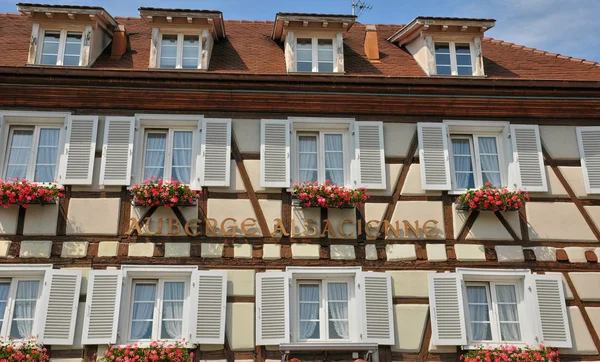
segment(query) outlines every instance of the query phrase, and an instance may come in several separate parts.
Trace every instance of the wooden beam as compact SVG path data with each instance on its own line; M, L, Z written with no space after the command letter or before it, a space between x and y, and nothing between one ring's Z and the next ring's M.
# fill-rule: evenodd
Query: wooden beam
M505 228L509 234L510 234L514 241L521 241L521 240L511 226L504 217L501 212L497 211L493 213Z
M580 311L584 320L586 326L591 336L597 351L600 351L600 331L595 330L594 326L590 318L584 305L581 300L580 296L571 279L569 273L562 273L569 287L573 294L574 302Z
M466 240L467 235L469 234L470 230L477 218L480 213L481 212L477 210L473 210L467 219L460 232L457 238L455 239L458 241L462 241Z

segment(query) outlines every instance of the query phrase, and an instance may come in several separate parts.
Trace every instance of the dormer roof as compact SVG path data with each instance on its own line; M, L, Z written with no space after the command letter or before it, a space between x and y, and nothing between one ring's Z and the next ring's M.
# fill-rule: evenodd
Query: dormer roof
M471 18L443 17L427 17L419 16L404 26L387 39L391 42L396 43L400 46L405 45L420 36L421 31L436 32L454 32L483 33L495 25L495 19Z
M167 8L139 7L140 15L145 22L152 26L159 26L163 27L168 26L207 26L211 28L211 32L215 40L226 38L225 26L222 12L214 10L203 10L189 9Z
M275 20L271 37L276 41L283 41L288 28L292 27L297 28L304 28L313 30L317 29L322 30L328 30L347 31L356 23L356 16L352 15L336 14L297 13L277 13Z
M112 31L118 26L118 22L102 7L96 6L62 5L23 3L17 3L18 11L27 16L34 19L43 19L65 21L90 21L92 22L99 21L105 25L108 29Z

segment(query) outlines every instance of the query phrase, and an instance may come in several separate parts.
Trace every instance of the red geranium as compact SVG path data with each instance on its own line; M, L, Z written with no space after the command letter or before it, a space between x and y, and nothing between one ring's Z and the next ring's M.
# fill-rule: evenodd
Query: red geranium
M166 207L172 207L179 204L192 203L201 193L201 191L192 191L189 186L181 183L176 180L169 182L164 181L160 179L157 180L153 178L144 181L144 183L134 185L130 190L133 196L134 202L142 206L156 206L163 205Z
M529 197L528 192L519 190L515 191L509 191L506 187L496 188L488 182L482 189L468 189L457 198L457 206L471 210L480 210L505 211L517 210L523 208L526 202L529 201Z
M493 348L486 348L482 347L478 349L469 351L460 357L461 361L468 362L487 362L485 361L498 362L560 362L559 353L557 349L546 347L543 345L539 345L539 350L526 345L525 348L520 348L510 345Z
M35 203L48 203L52 202L57 198L64 197L64 189L54 184L46 184L40 185L34 182L31 182L25 179L20 180L14 179L16 180L0 180L0 206L7 208L12 205L21 205L26 208L28 204Z
M323 184L316 182L310 182L299 184L294 184L292 194L299 199L300 206L305 207L312 207L335 208L362 206L368 200L370 196L366 188L362 187L355 189L348 188L343 186L333 185L328 180Z
M50 361L50 357L48 356L46 348L32 340L23 341L19 340L17 344L14 340L10 340L7 344L0 345L0 361L7 362L46 362Z
M103 356L96 359L97 362L109 362L146 361L169 362L189 362L193 361L194 353L189 351L179 342L166 344L157 341L153 341L146 347L141 347L136 344L116 347L112 346L104 352Z

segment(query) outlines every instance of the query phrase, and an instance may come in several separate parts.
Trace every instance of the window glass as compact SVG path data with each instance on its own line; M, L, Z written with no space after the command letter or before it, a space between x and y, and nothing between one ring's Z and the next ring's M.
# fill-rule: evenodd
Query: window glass
M185 294L185 282L164 282L164 289L162 313L161 339L177 339L181 338L182 334L183 313Z
M450 47L449 43L435 43L436 72L437 75L452 75L451 67L450 52Z
M63 65L70 66L78 66L80 62L80 57L82 41L82 33L68 32L65 44L65 48L63 60Z
M164 170L167 133L148 133L146 140L145 165L144 168L144 180L153 177L158 179L164 177Z
M32 281L19 281L17 285L17 289L11 326L9 334L11 338L20 339L31 337L35 314L39 288L39 281L36 280Z
M299 182L308 182L306 181L314 182L318 180L318 165L317 142L317 136L311 136L301 135L299 138Z
M456 188L459 189L474 188L475 184L473 167L473 163L471 151L471 143L469 139L463 138L451 138L452 144L454 168L456 183Z
M18 130L13 130L11 140L10 150L7 164L6 179L23 179L27 178L27 174L33 138L33 129L28 130L16 129Z
M60 129L41 128L40 131L38 149L35 170L34 181L39 182L50 182L54 181L55 170L56 166L58 151L58 146L60 134Z
M312 39L308 38L308 39L301 38L297 39L296 60L297 58L296 70L299 72L312 72Z
M489 311L489 305L488 292L486 286L471 286L467 286L467 296L471 326L472 340L479 341L488 341L492 340L491 325Z
M332 184L343 185L344 183L343 142L343 138L341 134L325 134L325 178L329 180Z
M132 320L130 336L132 340L151 339L152 335L152 329L156 296L156 284L140 283L136 283L134 289L134 294Z
M162 38L160 51L161 55L160 64L160 68L176 68L177 64L177 35L162 35Z
M183 49L182 68L187 69L195 69L198 67L199 47L200 45L199 40L199 36L191 36L185 35L183 42Z
M6 310L10 288L10 282L3 282L1 283L0 284L0 330L1 332L4 322L5 312Z
M172 171L171 179L187 184L189 184L191 176L192 141L193 137L192 132L186 131L175 131L173 137L173 148Z
M496 285L496 294L500 327L501 337L502 341L520 341L521 339L519 320L517 295L516 290L514 285Z
M328 303L328 315L329 339L349 339L349 326L348 303L348 283L327 283Z
M298 290L299 288L299 339L303 340L310 339L320 339L320 322L319 315L320 305L319 284L300 284Z
M41 64L50 65L56 65L58 58L58 52L60 40L60 32L52 32L46 31L44 34L42 49Z
M467 43L455 43L456 58L457 68L458 75L465 76L469 76L473 75L472 69L470 49L470 45Z
M318 72L333 72L333 41L330 39L318 39Z
M489 182L494 186L501 187L501 175L499 165L499 159L496 141L496 137L478 137L479 153L483 184Z

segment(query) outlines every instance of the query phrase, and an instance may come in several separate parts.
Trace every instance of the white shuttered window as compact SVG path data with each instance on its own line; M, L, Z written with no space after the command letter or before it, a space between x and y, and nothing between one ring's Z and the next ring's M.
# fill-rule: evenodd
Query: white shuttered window
M385 163L383 133L383 122L357 122L355 124L355 130L356 158L358 162L358 186L363 186L372 189L386 189L386 184Z
M256 286L257 290L256 311L256 341L257 345L278 345L282 343L288 343L290 340L290 307L289 274L285 272L256 273Z
M261 179L260 183L261 187L290 187L290 122L286 120L262 120L261 125L261 132L260 165Z
M359 274L362 282L361 287L365 289L359 294L363 297L364 319L364 330L367 342L373 342L384 345L394 345L394 325L391 283L391 276L385 273L364 272Z
M561 276L537 275L527 270L508 270L498 271L458 269L456 273L442 273L429 275L429 295L432 317L432 345L455 345L473 348L482 344L496 346L508 344L521 345L532 345L543 344L551 347L570 348L572 344Z
M46 272L44 286L45 290L44 297L45 320L43 325L41 337L41 342L48 345L72 345L74 338L76 320L79 302L80 290L82 273L78 270L50 270Z
M107 117L106 120L103 147L103 151L100 178L100 184L105 185L129 185L131 182L131 172L133 153L134 131L135 117Z
M539 133L539 129L537 125L510 125L513 150L513 159L516 164L517 182L517 188L524 190L544 192L548 191L544 163L544 159L542 154L541 141Z
M582 168L587 194L596 194L600 193L600 127L577 127L577 136Z
M419 155L421 174L421 182L423 190L451 190L451 185L448 145L447 126L442 123L418 123L418 133ZM411 155L406 156L411 158Z
M122 284L122 274L120 270L90 270L89 276L85 316L82 340L82 344L115 344L117 340L118 319L121 300Z
M224 340L225 328L226 301L227 291L227 276L226 272L207 271L197 271L192 274L192 301L197 300L196 307L192 312L195 317L195 324L191 328L191 335L192 342L204 344L222 344Z
M67 185L90 185L92 181L95 150L98 122L98 116L69 116L67 126L67 134L63 156L65 161L61 163L62 171L60 175L60 183Z
M231 119L203 119L202 136L201 155L202 171L200 178L202 186L229 186L230 182L230 167L231 163L230 159L231 149Z

